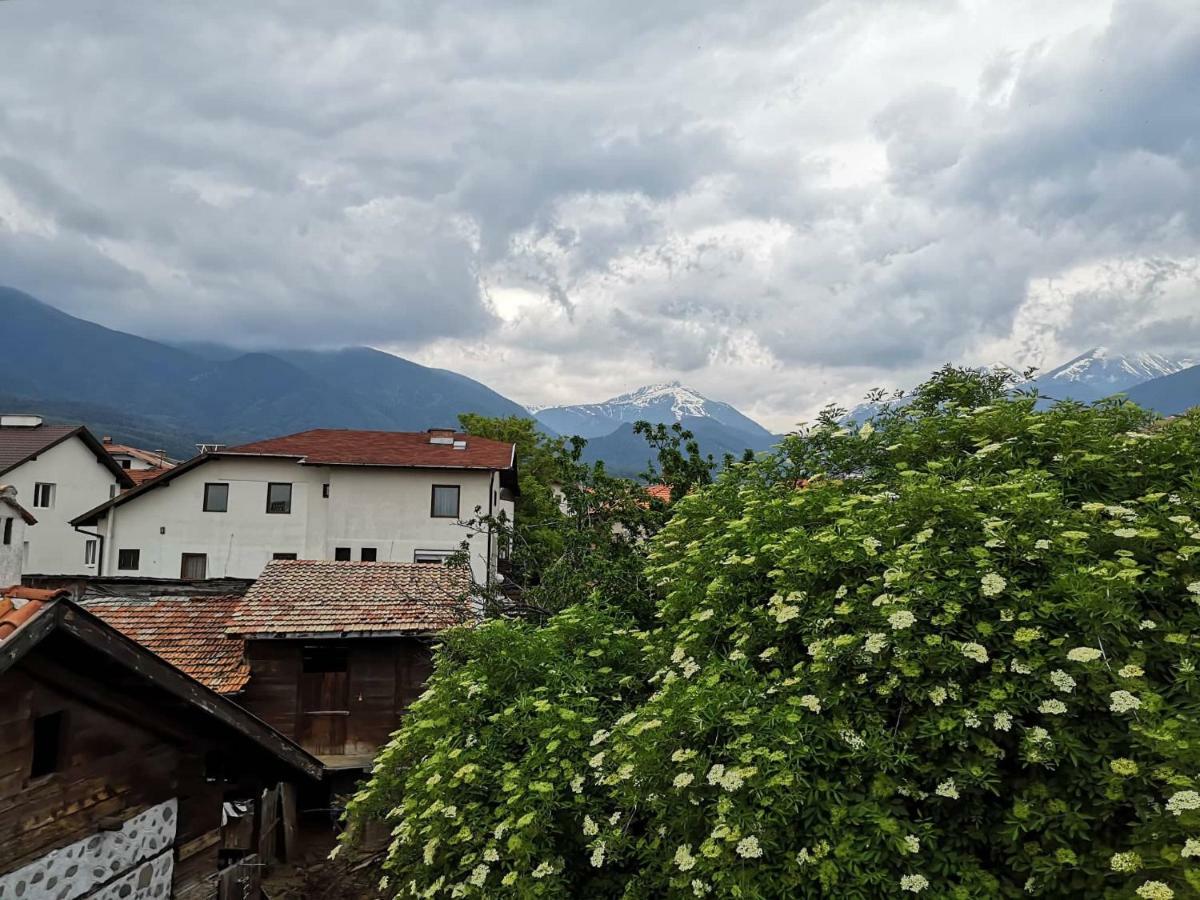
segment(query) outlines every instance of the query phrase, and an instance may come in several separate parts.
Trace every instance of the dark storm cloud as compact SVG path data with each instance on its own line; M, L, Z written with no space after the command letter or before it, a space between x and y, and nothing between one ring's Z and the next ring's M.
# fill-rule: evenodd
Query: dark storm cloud
M875 372L913 372L1000 342L1032 347L1027 329L1063 346L1122 337L1200 346L1200 324L1180 305L1200 218L1200 24L1190 0L1007 6L995 22L954 3L637 2L544 4L480 1L357 4L82 2L0 3L0 280L113 327L252 345L368 343L419 353L442 342L471 347L476 373L523 397L575 376L630 381L682 372L758 399L757 385L771 372L768 407ZM1029 321L1039 284L1061 285L1060 315ZM1165 284L1148 261L1179 267Z

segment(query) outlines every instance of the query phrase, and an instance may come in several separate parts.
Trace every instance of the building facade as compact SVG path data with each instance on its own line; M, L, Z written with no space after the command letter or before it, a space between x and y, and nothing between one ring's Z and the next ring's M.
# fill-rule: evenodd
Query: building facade
M479 584L494 581L502 548L492 529L470 527L465 522L478 516L512 516L516 489L515 448L511 444L445 431L418 433L317 430L203 454L75 518L74 525L101 534L100 574L193 579L224 577L256 578L268 562L277 559L441 563L467 543L472 575Z
M85 427L46 425L38 415L0 415L0 480L15 488L23 506L37 518L38 526L26 533L27 550L24 555L24 574L29 575L93 575L97 573L99 542L95 537L79 533L71 523L73 518L131 486L133 482L91 433Z
M27 553L26 529L36 524L36 518L18 503L16 488L7 484L0 484L0 588L21 584L25 557Z

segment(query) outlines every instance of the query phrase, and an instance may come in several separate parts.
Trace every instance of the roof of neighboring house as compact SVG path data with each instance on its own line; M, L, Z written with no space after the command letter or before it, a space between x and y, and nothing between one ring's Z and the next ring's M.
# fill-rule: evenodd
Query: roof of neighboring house
M515 444L449 431L444 432L445 437L466 444L459 450L452 444L430 443L431 433L324 429L314 429L295 434L223 449L219 455L279 456L297 459L309 465L334 465L457 468L500 470L514 466Z
M88 611L217 693L232 694L244 689L250 677L250 669L244 657L244 641L226 636L226 629L233 613L243 600L238 596L178 597L112 598L85 600L81 605Z
M79 437L102 465L109 469L123 486L130 486L132 482L124 471L85 426L40 425L32 426L0 426L0 476L33 459L57 445L74 437Z
M67 668L84 665L83 659L104 659L108 678L119 672L118 683L111 684L110 690L132 694L138 684L148 692L169 696L173 704L183 700L182 708L216 728L228 728L258 751L296 771L320 780L324 770L319 760L228 698L223 697L72 601L68 591L41 590L16 586L0 589L0 675L16 665L44 641L66 639L74 643L50 646L57 665Z
M134 487L140 486L146 482L153 480L173 470L174 466L166 466L168 467L143 469L130 469L124 470L132 482Z
M293 636L307 634L338 634L366 636L388 634L432 634L469 619L470 572L467 567L385 562L345 562L302 560L279 560L270 562L243 599L242 606L233 613L228 630L229 634Z
M671 504L671 486L666 484L652 484L646 486L645 491L652 500L657 500L666 504Z
M106 450L112 455L126 455L137 459L157 469L168 469L175 466L176 462L168 458L160 452L141 449L128 445L113 443L111 439L105 438L102 443Z
M36 518L17 501L17 491L13 486L5 484L0 484L0 503L4 503L12 509L29 525L35 525L37 522Z
M291 459L307 465L496 470L501 472L501 483L515 492L519 490L515 470L515 444L446 431L444 436L466 442L464 449L455 449L453 444L430 444L430 432L400 432L316 429L286 436L200 454L140 483L131 490L126 491L71 520L74 526L93 526L112 508L122 505L155 488L161 487L198 466L219 459L255 457ZM128 480L130 471L121 470Z

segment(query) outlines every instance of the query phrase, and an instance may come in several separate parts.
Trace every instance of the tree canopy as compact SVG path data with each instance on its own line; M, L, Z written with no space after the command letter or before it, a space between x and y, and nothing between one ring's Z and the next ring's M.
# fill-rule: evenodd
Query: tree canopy
M711 485L684 495L652 542L636 583L578 594L543 625L499 619L447 634L433 678L351 805L351 823L383 817L396 829L385 866L388 890L397 896L528 897L1137 897L1158 900L1200 892L1200 679L1200 415L1160 423L1128 403L1062 404L1044 412L1000 380L947 368L906 404L859 426L828 416L786 441L778 454L730 466Z

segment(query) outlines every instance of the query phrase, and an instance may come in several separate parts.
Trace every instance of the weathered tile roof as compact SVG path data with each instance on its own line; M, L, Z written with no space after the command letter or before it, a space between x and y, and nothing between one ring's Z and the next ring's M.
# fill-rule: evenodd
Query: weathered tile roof
M347 562L300 560L272 560L243 599L243 605L232 615L227 633L244 635L353 634L392 633L431 634L469 619L470 572L466 567L384 562Z
M235 596L213 597L103 598L84 601L81 605L91 613L217 693L232 694L241 691L249 681L250 671L244 656L244 641L226 635L226 629L233 614L243 600Z
M453 444L432 444L429 433L325 429L315 429L295 434L256 442L221 450L219 455L265 455L295 458L312 465L346 465L457 468L503 470L512 467L514 462L514 444L458 433L444 433L457 442L465 442L465 446L457 450Z
M160 469L172 468L177 463L159 452L146 450L128 445L113 443L110 439L104 438L101 443L111 455L127 455L146 463L153 468Z
M135 487L139 486L146 482L154 479L170 471L174 466L166 466L168 467L144 469L129 469L125 470Z
M54 600L63 597L69 597L69 592L62 590L48 590L31 588L16 585L0 589L0 642L2 642Z

